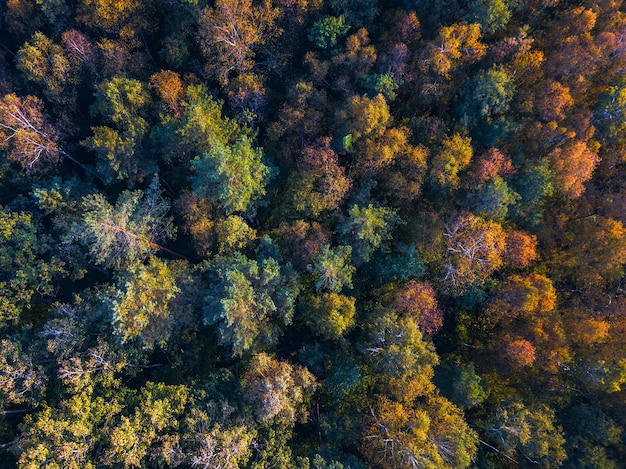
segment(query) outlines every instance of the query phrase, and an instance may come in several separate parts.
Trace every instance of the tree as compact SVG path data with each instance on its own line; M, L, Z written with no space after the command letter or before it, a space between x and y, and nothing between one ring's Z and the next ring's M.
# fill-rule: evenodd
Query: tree
M175 118L182 118L182 109L180 104L185 94L184 86L179 74L170 70L163 70L153 74L150 78L150 86L158 95L163 101Z
M362 442L361 450L370 464L385 469L407 469L421 467L432 469L437 468L464 468L470 465L476 453L477 435L464 422L461 411L444 398L436 396L429 399L425 405L412 406L390 401L383 397L379 397L375 405L370 408L371 415L368 420Z
M504 28L507 24L511 17L511 12L509 8L509 2L506 0L473 0L470 4L467 14L468 21L475 21L481 25L481 30L488 34L493 33Z
M70 107L75 105L75 90L72 86L77 82L77 71L70 61L63 48L41 33L36 31L30 42L25 43L18 52L17 59L17 66L24 74L28 80L42 87L47 98L57 103Z
M189 293L182 290L189 290L192 280L187 263L183 261L175 261L168 263L151 256L147 265L140 264L131 266L121 274L118 283L118 289L106 300L111 306L115 333L120 337L122 342L139 339L145 349L151 349L156 346L165 347L171 337L181 328L192 323L191 311L193 306L189 301Z
M485 55L487 47L480 41L481 35L480 25L476 23L468 24L462 24L456 23L449 26L442 26L439 30L439 36L432 47L429 59L432 69L439 75L447 76L454 67L460 63L474 63L479 60Z
M557 191L570 198L578 198L585 190L584 183L591 179L594 170L600 160L597 154L591 150L585 142L579 141L574 141L566 144L564 146L555 148L548 156L555 178L555 187Z
M100 29L110 34L118 34L121 36L133 36L142 29L149 29L150 25L150 19L147 14L151 5L150 1L145 2L138 0L120 0L112 2L105 0L83 0L80 5L78 17L79 21L96 30Z
M276 248L267 238L262 238L257 254L256 260L249 259L239 252L215 258L208 266L212 275L213 282L205 299L206 305L203 310L203 317L205 324L216 324L219 332L219 342L231 349L233 356L241 356L247 352L253 352L274 344L277 340L283 327L291 323L294 309L294 303L299 291L299 286L296 275L289 264L282 264Z
M460 183L459 172L468 167L473 156L473 149L471 145L471 139L468 137L464 137L457 133L449 137L447 137L442 141L440 150L433 156L430 166L430 177L432 181L440 186L452 189L458 188Z
M507 180L515 171L511 159L496 148L491 148L479 156L472 164L468 173L468 186L471 187L475 184L479 185L487 183L498 177Z
M442 280L446 290L452 293L461 293L471 286L479 286L495 271L502 267L506 244L505 232L501 226L496 222L485 220L470 213L459 213L448 223L444 227L444 236L447 248L447 258L443 267L443 276Z
M539 316L543 316L552 311L556 304L556 290L553 285L551 280L543 275L536 273L524 276L520 275L512 275L502 284L496 296L491 302L488 308L490 314L510 320L520 316L526 317L532 322L536 322Z
M143 83L133 79L116 77L100 84L97 89L95 102L92 108L93 114L100 114L107 123L113 124L115 128L107 126L98 126L92 127L93 135L81 143L89 149L94 151L98 157L98 170L105 181L110 183L115 179L128 179L133 182L142 180L153 167L149 162L142 158L142 140L148 132L148 122L142 115L149 103L150 97Z
M522 198L515 192L510 189L508 184L501 177L497 176L487 183L477 186L475 192L468 195L470 206L476 214L498 221L502 221L508 216L509 210L509 206L513 205Z
M23 350L20 342L2 338L0 342L0 404L4 410L13 405L26 404L36 406L42 399L42 393L46 391L47 377L42 367L38 366L31 356Z
M514 95L515 87L512 77L503 69L492 68L486 71L482 71L474 78L468 81L461 91L462 103L460 107L460 113L464 118L469 119L473 123L479 120L496 118L506 112Z
M245 211L251 203L265 194L265 185L271 169L264 163L262 151L253 145L254 133L247 127L239 124L234 120L222 116L222 103L211 98L206 87L199 85L189 85L186 91L186 96L181 104L183 112L181 120L174 122L166 121L163 130L164 153L178 153L183 159L192 160L191 186L195 195L208 198L212 202L221 206L227 214L238 211Z
M531 463L544 465L546 467L558 467L567 457L563 447L565 440L562 433L562 428L554 423L555 419L554 411L542 403L528 408L521 402L501 402L485 429L491 441L506 455L515 459L518 453Z
M341 291L344 286L352 289L352 279L355 269L351 261L352 247L341 245L333 249L327 244L322 246L320 253L316 257L313 263L309 266L309 270L315 274L317 278L315 282L315 286L318 291L324 289L337 293Z
M161 197L157 176L146 191L124 191L118 198L114 207L100 194L93 194L83 198L83 221L74 226L68 236L66 242L77 239L87 246L90 254L95 263L111 269L121 270L145 258L157 249L166 249L155 243L161 239L173 237L175 230L172 225L172 220L166 215L170 206L169 202Z
M213 142L210 149L193 161L192 189L195 194L219 202L227 214L237 211L245 211L250 203L257 197L265 194L264 183L269 171L268 167L262 163L262 152L252 146L252 142L245 135L229 146L217 141Z
M370 260L371 255L376 251L380 249L384 249L384 243L392 238L391 232L395 226L403 223L402 219L397 215L395 210L387 207L376 207L370 203L367 207L360 207L355 204L349 209L348 213L349 217L338 226L338 230L346 244L351 245L354 261L357 266Z
M290 204L297 210L306 214L310 213L317 216L324 211L337 209L352 185L352 181L346 174L344 168L340 165L338 156L331 148L330 138L319 138L314 145L308 146L302 150L301 158L297 161L299 170L292 174L287 192L292 200Z
M378 311L379 315L368 326L366 341L362 348L365 358L375 371L375 376L378 389L387 395L393 396L397 401L410 403L417 397L429 395L433 389L432 378L434 373L433 368L438 362L438 358L431 343L424 340L422 334L419 330L417 319L410 316L401 316L392 312Z
M5 327L9 325L18 325L23 314L39 298L53 295L55 289L52 282L55 276L63 273L62 264L59 260L53 257L47 262L41 258L50 250L46 237L38 233L37 227L32 215L27 213L19 213L0 208L0 243L3 247L0 251L0 327Z
M316 21L315 23L309 31L308 39L316 47L320 49L334 48L337 45L338 39L346 34L350 27L349 25L345 24L344 17L342 16L336 17L327 15Z
M254 406L256 416L259 421L265 424L273 422L291 426L297 421L306 422L308 415L308 403L317 386L315 378L306 368L293 365L285 361L280 361L272 356L265 353L260 353L253 356L244 377L246 400Z
M278 36L282 31L275 25L281 10L274 8L269 0L264 0L258 4L253 4L251 0L217 0L214 6L203 9L198 20L199 30L198 38L202 52L207 60L206 73L211 76L217 76L222 83L226 83L230 72L244 73L250 71L254 67L256 51L263 46L272 38Z
M141 389L136 398L131 400L124 411L106 431L106 446L98 459L100 463L113 466L118 465L125 467L143 467L148 460L156 460L162 463L168 460L168 453L177 450L176 439L180 430L180 421L187 412L190 395L189 389L183 385L167 385L163 383L147 382Z
M395 310L401 313L409 315L417 319L420 330L424 333L429 334L435 333L443 324L443 312L439 309L434 289L428 283L411 280L399 288L396 292L394 297L393 306Z
M351 134L355 140L364 137L380 137L384 132L391 120L389 108L383 94L377 94L373 99L366 96L354 96L350 99L347 109L339 112L338 117L342 128L341 133L343 135Z
M9 150L9 159L17 161L25 171L30 172L39 167L45 162L59 164L62 155L66 155L58 145L59 133L53 126L49 124L47 116L43 112L43 104L38 98L31 96L22 99L14 94L6 94L0 100L0 148Z
M328 340L334 340L338 339L354 325L356 312L355 303L355 298L346 296L334 292L319 294L308 298L305 304L307 321L315 332Z
M537 258L537 249L538 241L536 236L519 230L506 232L506 245L505 260L511 267L530 267Z
M540 120L546 122L562 120L565 116L565 111L569 109L574 103L569 89L557 81L549 81L541 86L542 93L535 101L534 105Z
M567 224L560 245L554 249L549 258L552 274L562 282L569 281L575 288L589 290L595 288L604 288L619 281L624 275L623 265L626 261L626 252L624 248L626 241L626 230L621 221L597 215L570 220Z
M325 245L330 245L330 235L318 222L306 222L302 220L297 220L292 223L282 222L279 227L280 243L287 252L287 256L293 263L294 267L301 269L306 269L308 265L313 265L314 261L321 253Z

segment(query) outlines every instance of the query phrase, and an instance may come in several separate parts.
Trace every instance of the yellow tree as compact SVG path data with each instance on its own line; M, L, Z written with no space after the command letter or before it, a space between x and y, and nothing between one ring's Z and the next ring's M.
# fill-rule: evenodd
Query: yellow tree
M281 31L275 23L280 13L279 9L273 7L270 0L263 0L257 5L253 5L252 0L217 0L215 6L205 8L201 13L199 19L199 40L201 49L208 62L206 68L208 75L215 75L225 84L228 76L233 71L241 73L251 70L255 64L255 58L256 50L271 38L279 35Z

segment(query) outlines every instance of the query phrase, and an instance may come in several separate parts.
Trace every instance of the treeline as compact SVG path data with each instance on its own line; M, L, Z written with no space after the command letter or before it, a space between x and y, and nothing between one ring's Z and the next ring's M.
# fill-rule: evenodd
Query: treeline
M619 468L626 457L626 300L623 282L626 257L626 14L622 0L216 0L6 0L0 10L0 467L39 468L139 467L352 469L365 468Z

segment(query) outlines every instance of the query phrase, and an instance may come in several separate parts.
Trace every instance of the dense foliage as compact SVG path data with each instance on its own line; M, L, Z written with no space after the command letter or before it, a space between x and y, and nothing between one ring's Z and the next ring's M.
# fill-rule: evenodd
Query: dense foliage
M626 458L626 31L626 4L617 0L5 0L0 8L0 468L295 468L306 469L518 467L618 468Z

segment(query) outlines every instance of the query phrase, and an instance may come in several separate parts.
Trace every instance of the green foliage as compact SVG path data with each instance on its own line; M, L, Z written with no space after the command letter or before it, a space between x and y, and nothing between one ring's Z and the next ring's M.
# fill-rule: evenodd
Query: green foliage
M390 252L384 257L374 258L375 262L371 262L375 280L377 284L402 282L410 279L422 277L426 272L426 268L417 249L414 244L406 245L402 243L397 243Z
M343 245L332 248L328 245L323 245L312 266L309 266L309 270L314 273L317 278L315 282L315 286L318 291L326 289L332 292L340 292L344 286L352 289L352 277L355 271L351 261L352 247Z
M258 149L253 148L251 142L247 137L243 136L231 145L225 145L217 141L211 144L211 148L200 157L193 161L192 189L196 195L218 202L228 214L238 211L245 211L253 200L265 194L264 183L269 171L268 167L262 162L262 152Z
M435 383L445 396L461 409L467 409L479 405L489 396L481 377L477 375L473 364L459 366L451 362L445 362L436 368Z
M510 189L507 183L501 177L497 176L487 183L479 185L476 192L469 195L470 205L474 212L478 214L494 220L501 221L507 217L509 210L509 206L516 204L521 197L515 192Z
M62 263L54 257L46 261L41 257L47 255L50 249L45 236L39 235L31 214L13 212L4 208L0 208L0 278L0 327L18 324L26 309L30 308L36 298L42 298L47 295L52 295L54 291L53 278L57 275L63 273Z
M151 349L156 345L164 347L172 335L182 327L191 323L192 317L190 313L193 306L185 301L185 293L181 288L188 288L192 281L187 263L183 261L164 262L152 256L147 265L133 265L121 274L118 282L119 288L107 301L111 304L115 332L124 342L138 338L146 349Z
M213 282L205 299L206 305L203 310L203 319L206 324L217 324L220 344L230 347L233 356L240 356L246 353L259 350L275 344L284 326L291 324L294 308L294 304L300 288L295 273L289 264L281 264L281 259L274 254L262 255L263 243L256 260L251 260L239 252L215 258L208 266ZM262 241L267 244L272 242Z
M339 39L345 35L351 26L345 24L343 16L336 17L334 16L325 16L316 22L309 31L308 39L319 49L323 49L332 48L336 46Z
M626 263L625 12L620 1L418 0L6 0L0 8L0 462L1 468L83 468L348 469L568 467L617 469L625 459L623 406L626 366L623 282Z
M522 402L502 402L492 417L486 430L491 440L502 452L510 457L516 456L517 451L531 462L548 467L558 467L567 457L563 447L564 441L561 427L555 424L555 416L554 411L545 405L526 407Z
M96 264L115 269L120 270L144 259L160 247L156 242L162 238L173 237L175 230L172 225L172 219L166 216L169 209L169 202L162 198L156 176L146 191L125 191L119 196L115 205L111 205L102 194L93 194L82 198L83 220L72 227L66 242L78 240L87 246L91 257Z
M462 100L460 111L461 116L468 119L472 122L482 119L492 119L501 115L507 111L514 96L515 90L515 85L513 79L506 70L494 68L487 71L482 71L474 78L467 82L461 92Z
M144 84L137 80L116 77L110 80L102 82L97 88L95 101L90 112L101 116L105 122L113 124L115 128L104 126L98 126L92 127L93 135L82 142L85 147L95 152L98 157L98 171L106 182L111 182L116 179L135 181L140 180L153 170L141 157L142 140L147 134L149 126L145 116L145 111L151 99Z
M76 81L76 71L62 47L52 42L52 40L40 32L36 32L30 42L25 43L18 52L17 59L17 66L24 74L28 80L43 88L46 97L60 104L72 106L76 91L72 86Z
M397 96L396 91L402 83L401 81L397 80L392 72L378 75L373 75L366 80L365 86L372 89L376 94L381 93L387 100L391 101L395 100Z
M466 16L469 21L480 23L483 31L487 33L493 33L502 29L506 26L511 17L511 13L510 8L511 4L510 0L474 0L470 5Z
M348 213L349 217L343 222L337 228L346 244L352 246L352 252L355 264L358 266L368 261L373 253L380 249L385 249L385 243L392 238L392 230L398 225L404 223L402 219L397 215L394 209L387 207L377 207L370 203L367 207L361 207L355 204L349 209Z
M21 342L3 339L0 342L0 404L5 409L11 406L26 404L32 406L36 405L41 400L46 389L47 378L42 367L35 364L32 357L24 351Z

